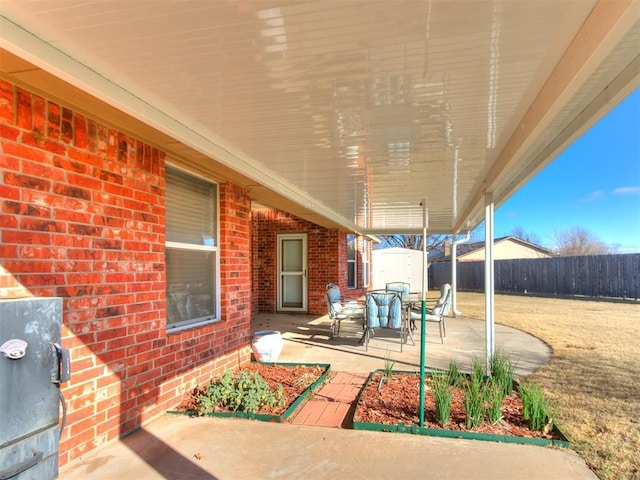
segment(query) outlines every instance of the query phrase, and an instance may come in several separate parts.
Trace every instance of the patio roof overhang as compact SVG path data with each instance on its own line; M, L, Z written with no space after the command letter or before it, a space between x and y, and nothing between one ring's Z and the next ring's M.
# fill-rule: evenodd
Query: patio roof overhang
M0 21L0 74L9 80L56 98L65 104L156 144L168 152L171 161L219 180L228 180L249 189L252 199L322 225L362 233L420 233L423 225L421 199L427 200L430 233L467 232L483 219L486 192L498 206L640 83L640 3L632 1L466 1L430 0L394 2L272 0L232 2L195 0L160 2L3 0Z

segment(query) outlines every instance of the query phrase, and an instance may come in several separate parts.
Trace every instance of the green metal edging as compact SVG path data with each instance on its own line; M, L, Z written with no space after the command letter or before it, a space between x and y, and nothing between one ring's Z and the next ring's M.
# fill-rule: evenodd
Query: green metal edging
M277 363L267 363L261 362L266 365L293 366L320 367L326 369L320 377L298 396L298 397L281 415L269 414L258 414L242 412L212 412L205 415L207 416L221 418L235 418L248 419L268 422L283 423L289 418L303 401L314 391L325 382L330 372L330 364L310 363L293 363L289 362ZM166 413L194 416L194 412L171 410Z
M463 439L534 445L541 446L555 446L569 448L571 443L566 439L563 433L554 426L553 433L560 439L552 439L534 438L483 433L421 427L417 425L407 425L400 423L395 425L365 422L360 422L353 420L353 430L362 430L383 432L406 433L446 438L459 438ZM383 371L381 368L372 372L366 382L358 396L356 406L356 413L359 406L361 397L363 393L369 385L376 373ZM417 376L417 372L399 371L394 371L393 373L413 374ZM440 372L429 372L431 374Z

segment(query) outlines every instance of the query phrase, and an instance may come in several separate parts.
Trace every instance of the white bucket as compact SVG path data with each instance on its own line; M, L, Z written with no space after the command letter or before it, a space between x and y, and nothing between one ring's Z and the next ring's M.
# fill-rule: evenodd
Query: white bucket
M279 356L282 350L283 344L283 340L280 331L266 330L262 331L254 332L251 344L252 350L257 361L265 363L272 363L277 362Z

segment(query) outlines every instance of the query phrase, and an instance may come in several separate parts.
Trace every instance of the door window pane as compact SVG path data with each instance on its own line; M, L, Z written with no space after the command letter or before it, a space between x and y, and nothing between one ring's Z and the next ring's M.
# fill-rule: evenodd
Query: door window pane
M302 307L302 276L291 276L287 275L283 277L283 286L282 293L283 297L282 306L291 308L294 307Z
M303 267L302 264L303 259L302 252L302 240L284 240L282 243L282 271L284 272L301 271Z

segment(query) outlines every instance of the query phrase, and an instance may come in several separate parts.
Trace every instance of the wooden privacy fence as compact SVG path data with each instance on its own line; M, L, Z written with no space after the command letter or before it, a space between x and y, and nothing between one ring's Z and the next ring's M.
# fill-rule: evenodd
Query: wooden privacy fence
M618 254L614 255L574 256L533 259L495 260L495 292L534 293L556 295L581 295L593 297L617 297L638 299L640 292L640 254ZM461 291L484 291L484 261L457 262L457 288ZM451 263L432 263L429 268L429 284L431 288L438 288L443 284L451 281Z

